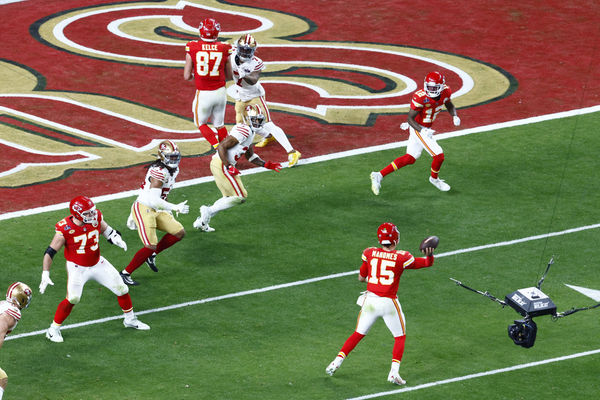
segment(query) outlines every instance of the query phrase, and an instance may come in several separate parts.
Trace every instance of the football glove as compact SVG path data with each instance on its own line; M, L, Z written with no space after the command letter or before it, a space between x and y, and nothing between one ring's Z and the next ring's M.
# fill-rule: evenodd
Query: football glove
M454 126L459 126L461 122L460 118L458 116L454 116L453 118L453 122Z
M401 122L400 128L403 130L408 130L409 128L409 124L407 122L403 122L402 124Z
M235 176L240 174L240 171L233 165L229 165L227 168L228 173L232 176Z
M39 290L42 295L45 291L48 285L54 285L53 281L51 280L49 275L50 271L43 270L42 273L41 282L39 286Z
M125 251L127 251L127 245L123 239L119 231L110 227L106 229L111 229L107 237L108 242L121 248Z
M264 165L265 168L273 170L277 172L280 172L281 168L281 164L276 162L274 163L270 161L266 161Z
M238 76L240 80L246 76L247 76L253 72L253 68L251 66L247 65L244 63L238 67Z
M435 133L435 129L434 131L433 129L424 127L421 131L420 133L425 136L432 138L434 133Z
M188 214L189 212L189 205L185 204L187 203L187 200L186 200L182 202L175 205L175 206L172 210L176 212L178 216L179 213L185 214Z

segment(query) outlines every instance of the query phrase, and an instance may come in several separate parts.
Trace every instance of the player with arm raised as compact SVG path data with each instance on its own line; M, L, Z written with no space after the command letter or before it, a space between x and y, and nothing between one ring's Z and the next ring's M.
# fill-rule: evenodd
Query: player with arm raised
M207 232L214 232L213 228L209 226L210 219L219 212L245 202L248 194L242 182L239 171L236 166L238 160L244 156L253 164L279 172L281 168L280 163L262 160L253 150L252 144L254 139L254 132L263 126L266 117L261 113L260 108L255 105L249 105L246 109L244 119L246 123L238 124L232 129L229 136L221 143L211 161L210 168L216 183L223 196L210 206L204 205L200 207L200 215L193 224L194 228Z
M288 154L288 167L296 166L302 154L294 149L283 130L272 121L266 101L264 88L259 81L261 73L265 68L263 61L254 54L258 46L254 36L247 34L240 37L236 42L235 52L230 57L233 76L235 84L230 86L228 90L229 95L235 99L236 123L244 123L245 108L249 105L255 105L260 108L261 112L265 117L265 125L261 128L254 131L259 135L264 138L257 143L255 147L263 147L272 141L278 141Z
M434 121L444 106L453 117L454 126L459 126L461 122L455 107L450 99L452 92L449 86L445 84L445 77L439 72L435 71L428 74L424 81L424 88L415 92L412 98L407 120L408 124L404 123L400 126L408 126L410 134L408 141L406 154L397 158L391 163L379 171L370 173L371 187L374 194L379 194L383 177L407 165L413 164L420 156L424 148L433 159L429 180L435 187L442 191L450 191L450 186L445 181L439 178L439 172L444 159L443 150L434 137L435 132L431 127Z
M110 262L100 255L100 246L99 239L102 234L110 243L120 247L126 252L127 246L119 232L111 227L104 221L102 213L98 210L92 200L84 196L78 196L71 200L69 207L71 214L55 224L55 234L43 257L42 274L41 282L39 287L40 293L44 293L48 285L55 285L50 278L50 271L54 257L58 251L64 247L64 252L68 277L67 286L67 296L58 306L51 324L46 333L46 337L53 342L63 342L60 326L69 315L75 305L80 302L85 284L90 280L94 280L108 289L117 296L118 303L124 314L123 324L127 327L142 330L150 330L149 326L138 320L135 316L128 288L122 281L119 273Z
M378 318L382 318L394 337L391 368L388 377L389 382L400 385L406 382L399 376L399 367L404 351L406 330L405 319L397 294L400 277L405 269L418 269L432 266L434 262L433 248L429 247L422 250L427 257L415 258L409 252L396 249L399 239L399 233L397 227L391 223L384 223L378 227L377 236L381 247L370 247L364 250L362 256L362 264L359 271L358 280L362 282L367 282L367 291L360 296L357 302L361 307L355 331L346 341L337 356L325 370L328 375L333 375L348 355L369 331Z
M191 41L186 44L186 57L183 76L186 81L195 80L196 91L193 103L194 122L206 140L215 148L228 135L224 122L227 97L225 88L226 80L231 79L231 68L229 55L233 52L231 45L224 42L217 41L221 28L219 23L211 17L202 21L199 27L199 40ZM217 135L208 125L209 119L217 131Z
M21 310L27 308L31 300L32 292L27 284L20 282L15 282L9 286L6 295L6 300L0 301L0 347L2 347L6 336L14 330L21 318ZM4 370L0 367L0 400L3 398L3 395L6 388L8 377Z

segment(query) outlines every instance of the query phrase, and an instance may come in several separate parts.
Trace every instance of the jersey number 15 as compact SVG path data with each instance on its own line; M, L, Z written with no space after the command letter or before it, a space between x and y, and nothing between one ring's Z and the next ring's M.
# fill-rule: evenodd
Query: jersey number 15
M387 285L392 285L394 280L394 273L393 269L395 265L395 261L389 260L384 260L376 258L372 258L370 262L370 274L368 279L368 283L374 284Z

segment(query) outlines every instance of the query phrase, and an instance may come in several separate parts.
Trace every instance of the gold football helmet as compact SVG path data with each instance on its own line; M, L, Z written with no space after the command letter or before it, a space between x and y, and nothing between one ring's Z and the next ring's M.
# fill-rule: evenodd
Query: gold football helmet
M176 143L170 140L163 140L158 147L158 157L161 162L170 168L177 168L181 159L181 154Z
M250 125L253 130L256 130L262 128L265 122L265 116L259 106L255 104L252 104L245 107L245 118L246 124Z
M243 63L251 60L253 57L257 47L257 43L254 37L250 33L242 36L237 40L236 45L237 51L237 55L242 62Z
M21 309L27 308L31 300L32 292L29 286L24 283L20 282L16 282L8 287L6 296L6 300Z

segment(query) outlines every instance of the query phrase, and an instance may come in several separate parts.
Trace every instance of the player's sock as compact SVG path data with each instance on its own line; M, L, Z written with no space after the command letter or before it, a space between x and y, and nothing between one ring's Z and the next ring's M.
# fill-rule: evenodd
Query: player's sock
M204 138L214 147L218 145L218 141L214 131L206 124L199 125L199 129Z
M149 257L153 254L155 250L145 247L143 247L135 254L133 258L125 269L128 274L130 274L142 265L148 257Z
M71 312L75 304L71 304L67 299L63 299L59 304L55 313L54 320L53 322L54 326L60 326L69 315Z
M415 163L415 158L409 154L406 154L397 158L391 163L387 166L383 168L380 172L384 177L389 174L407 165Z
M226 197L222 197L216 201L213 205L209 207L211 216L213 216L217 213L232 207L243 202L245 198L238 196L230 196Z
M433 158L431 166L431 177L435 179L437 179L441 166L444 161L444 153L443 153L433 156Z
M399 368L399 364L402 358L405 346L405 340L406 336L402 335L394 338L393 357L392 369L393 367L394 369L393 363L397 363Z
M217 137L219 142L220 142L225 139L228 135L227 128L224 126L217 129Z
M157 247L155 252L157 253L157 254L168 248L173 245L181 239L176 236L168 233L158 242Z
M266 123L264 129L271 134L284 149L288 153L292 152L293 148L286 135L282 129L276 125L272 121L268 121L270 122Z
M3 394L4 394L4 390L1 386L0 389L0 400L2 400Z
M130 313L133 309L132 302L129 293L125 294L117 297L118 302L124 313Z
M340 352L340 354L345 354L345 355L349 354L364 337L366 335L363 335L355 331L346 341L343 346Z

